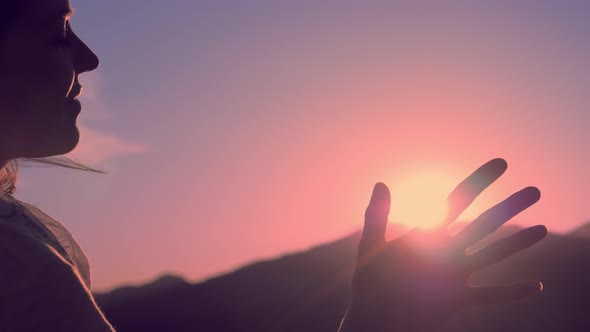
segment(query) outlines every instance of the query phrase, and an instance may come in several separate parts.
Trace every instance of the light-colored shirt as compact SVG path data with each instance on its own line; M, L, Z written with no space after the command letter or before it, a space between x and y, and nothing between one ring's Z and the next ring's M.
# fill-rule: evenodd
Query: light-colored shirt
M71 234L63 225L34 206L16 199L10 195L0 193L0 331L14 332L67 331L110 332L115 331L98 308L89 290L91 285L90 266L84 253Z
M35 206L21 201L8 194L0 193L0 223L8 223L25 233L41 241L50 246L62 256L62 258L74 266L88 289L91 290L91 276L90 265L86 256L70 232L59 222L46 214Z

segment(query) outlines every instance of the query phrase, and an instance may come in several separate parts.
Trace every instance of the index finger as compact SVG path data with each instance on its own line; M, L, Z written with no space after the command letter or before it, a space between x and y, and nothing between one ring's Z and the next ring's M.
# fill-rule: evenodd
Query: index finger
M447 200L449 208L447 216L443 225L446 226L455 221L458 216L489 186L499 178L507 169L507 164L505 160L501 158L497 158L487 162L470 175L458 185L455 188L449 195Z

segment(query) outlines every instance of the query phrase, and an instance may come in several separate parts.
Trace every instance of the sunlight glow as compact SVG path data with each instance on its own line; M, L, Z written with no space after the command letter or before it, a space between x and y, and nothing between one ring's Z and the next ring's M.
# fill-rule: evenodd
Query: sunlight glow
M409 226L429 229L437 226L444 220L448 209L446 198L454 187L455 183L454 179L448 176L434 172L417 172L398 179L390 185L392 198L390 218L391 222Z

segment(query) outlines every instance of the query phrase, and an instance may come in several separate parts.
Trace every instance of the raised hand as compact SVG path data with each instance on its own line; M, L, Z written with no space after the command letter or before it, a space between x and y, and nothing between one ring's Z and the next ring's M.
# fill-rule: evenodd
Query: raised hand
M375 185L370 203L366 210L364 228L358 251L357 265L352 284L352 297L349 309L339 331L433 331L451 315L465 306L509 301L528 297L542 291L542 285L539 281L523 281L508 285L470 285L470 275L540 241L548 234L545 226L540 225L525 229L469 255L467 249L496 230L510 219L539 200L541 194L537 188L528 187L514 194L502 202L483 213L470 224L452 236L446 229L478 195L504 173L507 167L503 159L494 159L479 168L456 187L448 197L449 207L448 219L438 229L430 231L413 230L401 237L389 242L385 242L385 234L390 205L390 195L387 187L380 183Z

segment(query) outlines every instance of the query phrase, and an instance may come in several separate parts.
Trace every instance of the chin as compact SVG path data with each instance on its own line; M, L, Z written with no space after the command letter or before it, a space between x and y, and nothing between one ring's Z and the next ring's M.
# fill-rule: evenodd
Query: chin
M58 137L56 137L54 148L58 152L54 154L63 154L71 152L78 145L80 136L78 128L75 125L74 127L60 132Z
M44 135L41 137L37 137L28 145L31 147L29 153L26 154L30 157L39 158L65 154L71 152L78 144L80 135L77 127L74 126L69 128L62 128L50 134Z

